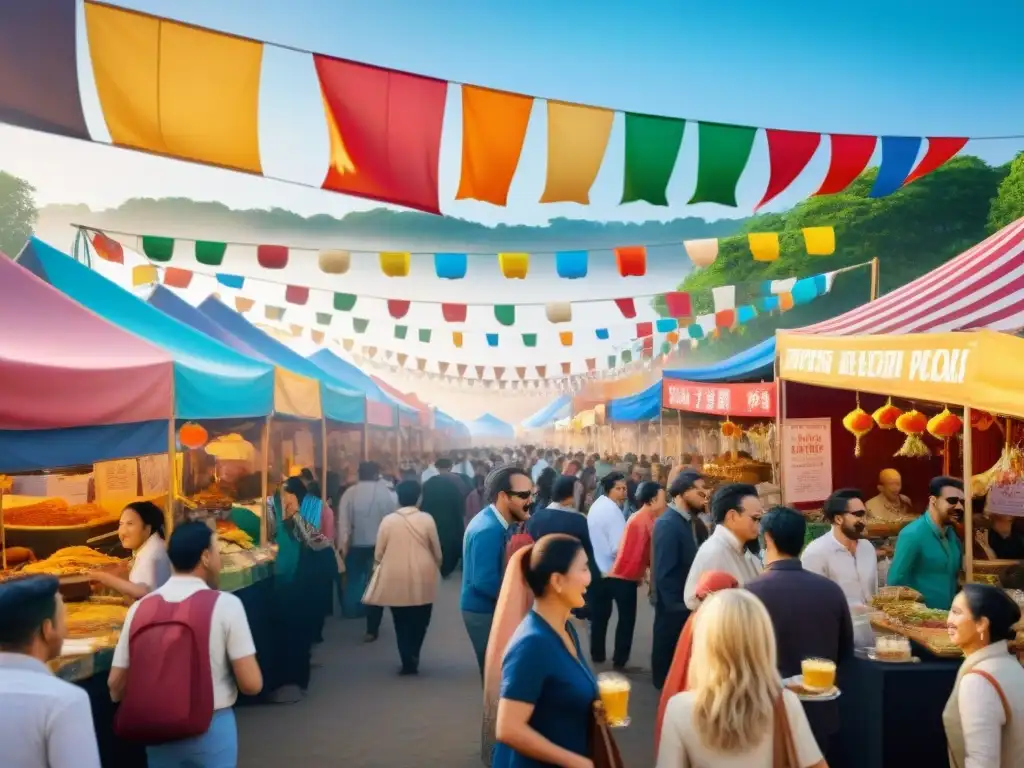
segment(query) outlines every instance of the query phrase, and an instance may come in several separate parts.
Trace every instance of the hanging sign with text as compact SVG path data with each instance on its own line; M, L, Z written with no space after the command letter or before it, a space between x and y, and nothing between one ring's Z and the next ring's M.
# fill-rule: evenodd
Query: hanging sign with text
M824 501L832 492L831 431L831 418L826 418L788 419L782 426L782 475L785 504L793 504Z
M725 416L774 418L776 411L776 386L774 382L755 384L705 384L665 378L662 382L663 407L675 410Z

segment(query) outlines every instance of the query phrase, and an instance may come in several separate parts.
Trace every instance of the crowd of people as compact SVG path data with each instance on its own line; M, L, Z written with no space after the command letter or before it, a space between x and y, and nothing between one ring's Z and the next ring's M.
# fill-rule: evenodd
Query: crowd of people
M277 544L273 642L266 665L260 663L242 602L216 589L220 565L215 536L204 523L181 524L166 538L158 508L136 503L122 512L120 536L136 556L128 576L98 575L96 581L133 601L114 654L109 684L119 736L146 745L150 766L236 766L238 747L233 708L239 693L283 703L299 701L308 687L315 649L337 598L344 617L365 620L365 642L377 641L385 608L393 616L400 675L417 676L440 578L460 578L460 613L481 674L483 701L482 760L497 768L538 765L584 768L622 764L599 705L599 672L635 673L634 635L640 599L651 601L654 617L649 663L661 700L652 729L659 766L820 768L835 759L841 722L836 701L805 702L783 686L809 657L829 660L842 669L859 644L850 612L869 603L879 584L876 552L864 535L870 500L854 489L837 489L823 505L831 531L805 547L805 515L781 505L766 511L755 486L732 482L713 489L698 461L663 462L657 457L571 455L528 447L501 452L471 451L429 457L388 478L374 462L363 462L351 487L329 487L325 508L314 472L284 479L271 501L268 525ZM917 589L929 607L949 609L949 635L966 656L942 719L954 768L1024 765L1024 670L1007 648L1021 611L1001 588L976 584L956 586L962 547L953 525L964 506L963 484L953 477L932 480L927 511L900 533L887 582ZM45 663L59 654L67 624L56 578L33 577L0 584L0 739L18 767L93 768L99 764L88 701L83 690L52 677Z

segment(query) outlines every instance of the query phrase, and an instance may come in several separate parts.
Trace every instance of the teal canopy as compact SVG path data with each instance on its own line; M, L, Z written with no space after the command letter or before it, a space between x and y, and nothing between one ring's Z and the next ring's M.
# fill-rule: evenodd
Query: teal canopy
M163 349L171 355L175 369L174 384L175 416L180 419L223 419L267 416L273 412L274 392L274 368L267 363L252 359L165 314L138 297L40 240L32 237L19 258L20 264L74 300L107 320ZM116 350L101 350L105 354L115 354Z

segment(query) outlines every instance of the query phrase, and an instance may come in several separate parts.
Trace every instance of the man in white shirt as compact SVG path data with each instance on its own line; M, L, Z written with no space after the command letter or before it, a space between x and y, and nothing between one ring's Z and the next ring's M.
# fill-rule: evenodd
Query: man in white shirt
M762 569L760 561L748 548L748 544L758 539L760 522L764 510L756 489L752 484L733 483L722 486L716 490L711 499L711 514L715 525L714 532L701 546L688 573L684 589L684 602L691 611L698 609L699 601L696 594L697 584L704 573L712 571L723 571L735 577L741 586L760 575Z
M229 593L220 593L213 608L209 642L210 664L212 676L214 714L208 732L198 737L147 747L149 764L174 765L233 766L237 764L238 742L233 708L239 692L249 695L259 694L263 684L262 674L256 658L256 651L244 608L238 597ZM112 700L118 703L124 695L130 673L130 639L132 623L140 604L157 596L170 603L179 603L200 591L217 588L221 563L215 535L203 522L192 522L176 527L168 543L168 555L175 573L164 585L134 604L129 610L115 650L108 684ZM152 706L160 707L159 695L153 698Z
M541 472L550 465L553 456L549 450L543 456L539 456L531 469L531 476L534 483L538 482Z
M622 472L612 472L601 480L602 494L592 505L587 516L587 523L597 568L603 577L593 581L588 589L589 606L591 611L591 629L590 633L591 659L596 665L606 661L606 637L614 603L618 612L613 659L616 668L624 668L630 655L636 616L636 585L629 584L632 595L626 595L620 580L609 579L626 526L626 518L623 509L627 493L627 478Z
M865 501L861 492L853 488L836 490L825 502L823 510L825 518L832 524L832 530L809 543L802 554L801 559L805 569L828 578L840 587L854 611L865 609L878 589L877 555L874 546L864 538L867 514ZM873 645L873 632L869 624L862 621L855 623L855 642L859 645Z
M0 765L21 768L100 768L101 764L88 695L85 690L55 677L45 663L60 655L66 631L66 615L56 577L34 576L0 584L0 748L2 755Z

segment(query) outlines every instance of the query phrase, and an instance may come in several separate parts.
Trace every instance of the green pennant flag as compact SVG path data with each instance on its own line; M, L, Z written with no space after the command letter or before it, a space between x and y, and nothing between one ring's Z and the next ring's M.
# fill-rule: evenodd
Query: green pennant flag
M142 236L141 241L143 251L147 258L153 261L166 263L170 261L173 255L175 242L173 238L152 236Z
M640 114L625 113L625 167L622 203L645 201L653 205L668 206L666 190L675 166L685 129L685 120Z
M397 339L402 340L406 339L408 328L408 326L404 325L394 325L394 338Z
M622 363L627 364L632 361L632 350L623 350L621 354Z
M617 363L617 357L614 355L609 355L607 361L607 367L610 369L616 367Z
M522 333L522 338L524 346L529 347L536 347L537 341L537 333Z
M515 305L494 305L494 311L495 319L501 324L505 326L512 326L515 322Z
M418 334L419 341L422 343L430 343L431 339L431 329L419 329Z
M220 266L223 261L226 250L227 244L225 243L209 241L196 241L195 246L195 252L196 260L201 264L208 266Z
M736 185L748 161L757 129L752 127L700 122L698 130L699 142L698 173L696 188L689 203L712 202L736 208Z
M357 298L354 294L340 293L334 293L333 305L335 310L340 311L350 311L354 308Z
M358 318L353 318L352 322L353 324L353 328L356 333L364 333L367 329L369 321L368 319Z
M331 313L317 312L316 315L316 320L317 324L322 325L330 325L332 318Z

